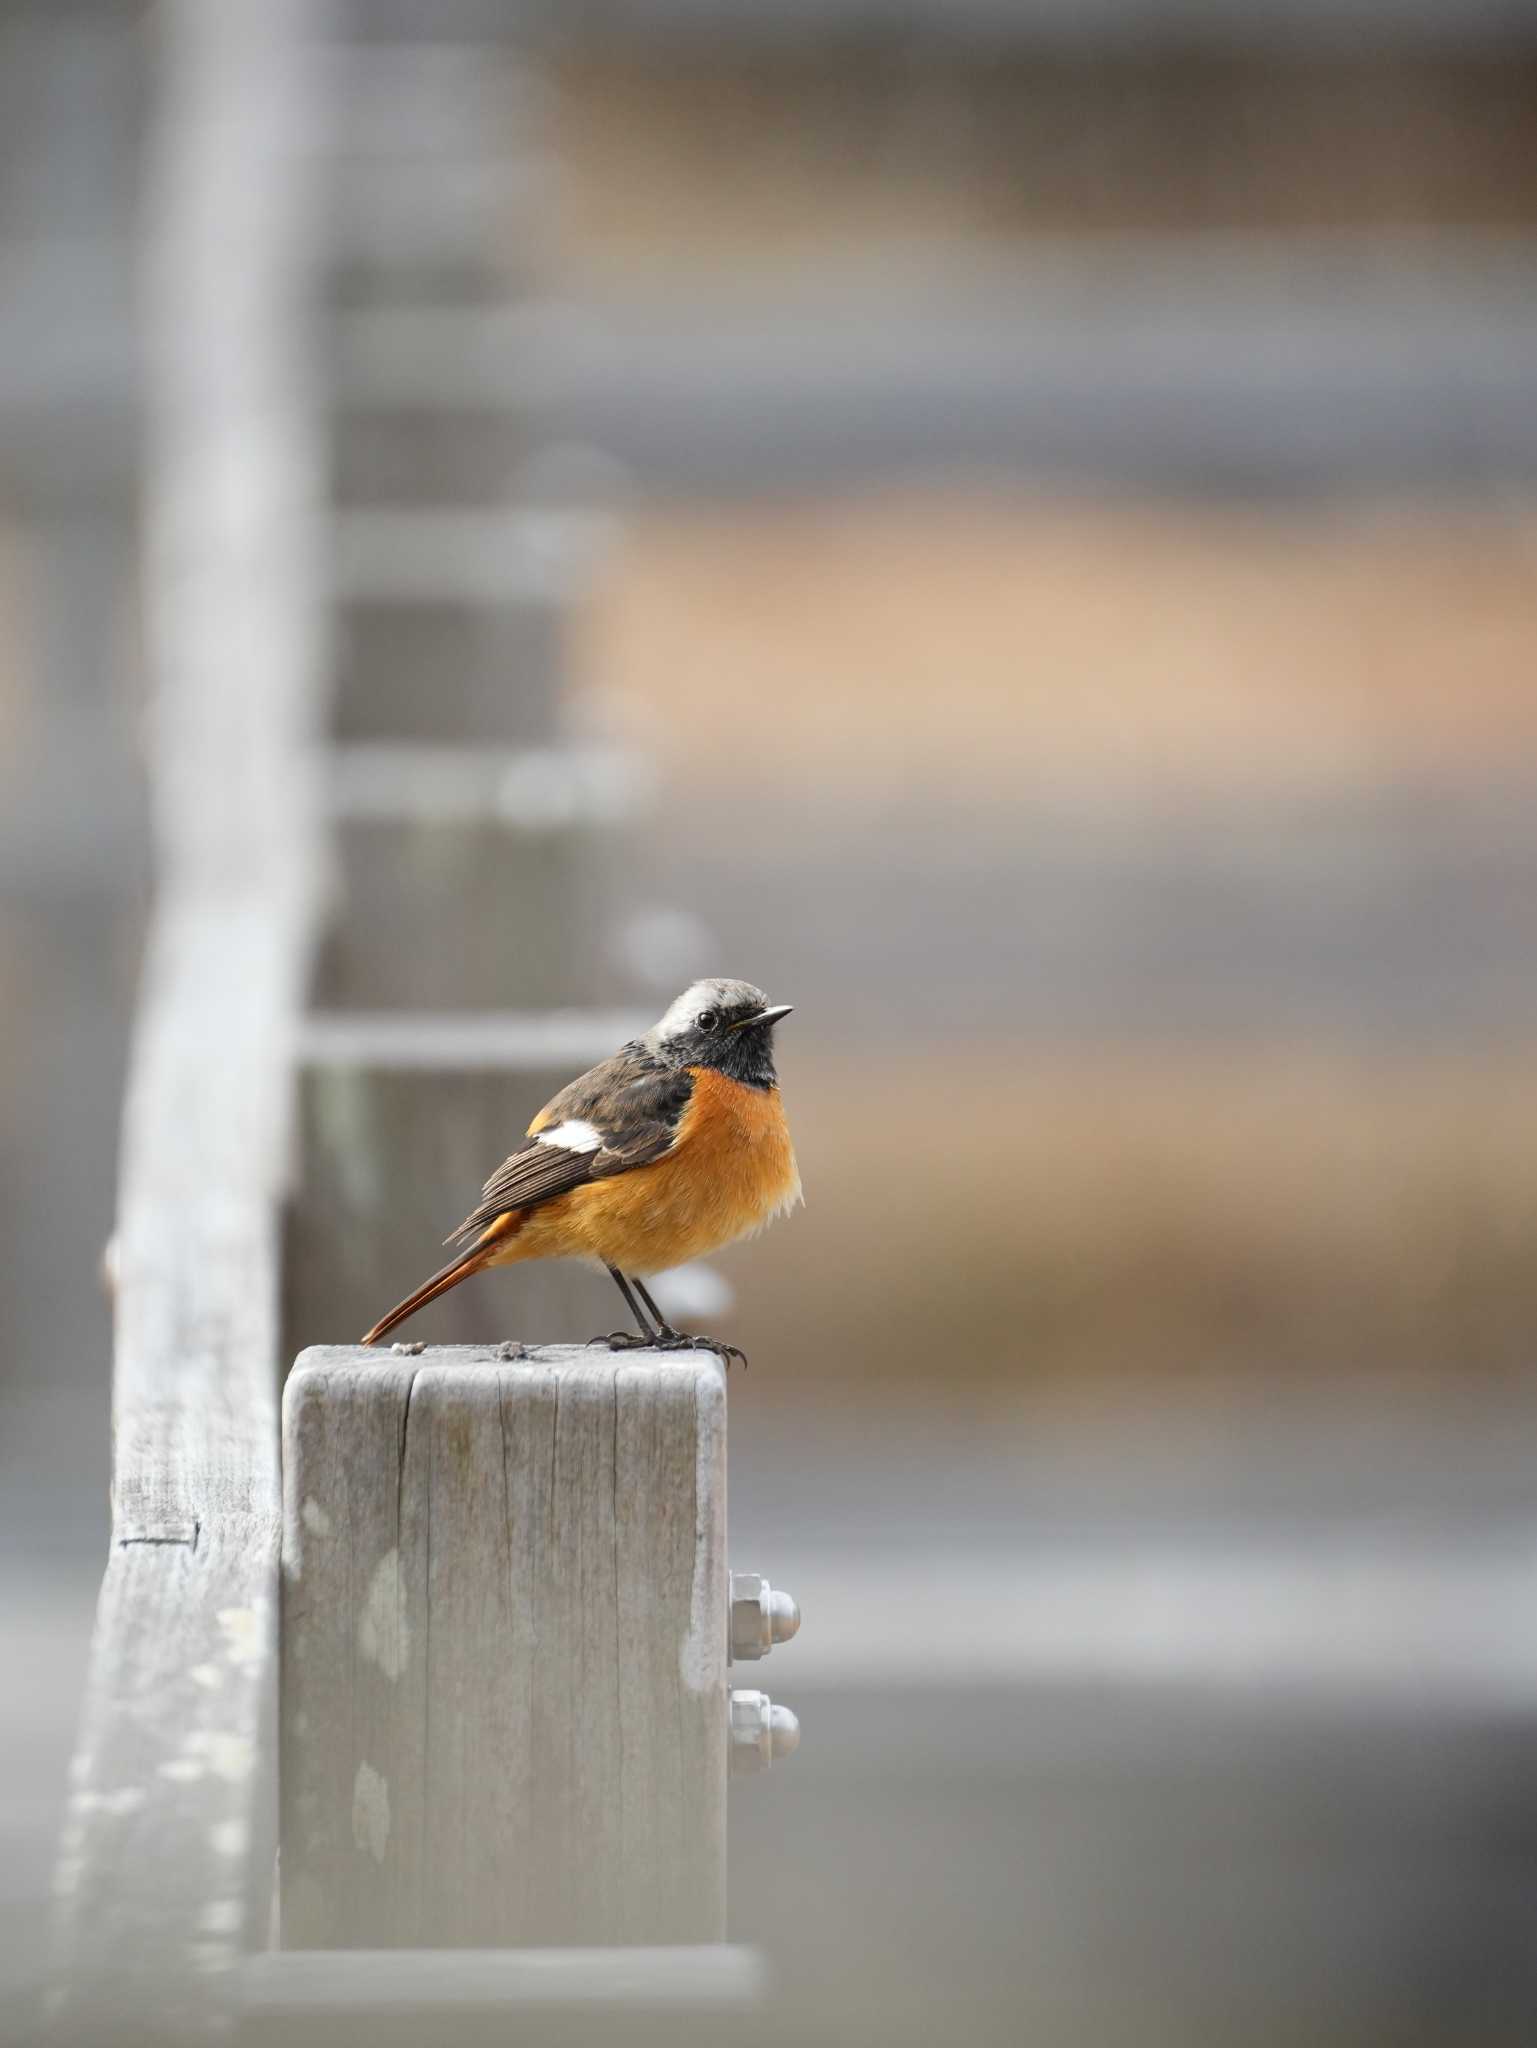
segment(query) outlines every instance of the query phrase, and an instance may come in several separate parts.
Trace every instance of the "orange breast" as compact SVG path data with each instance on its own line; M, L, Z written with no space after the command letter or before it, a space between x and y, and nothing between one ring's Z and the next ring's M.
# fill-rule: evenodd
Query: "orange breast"
M710 1069L693 1069L694 1089L672 1150L652 1164L583 1186L530 1212L496 1264L545 1257L586 1256L643 1276L708 1254L763 1227L801 1198L799 1175L778 1091L746 1087Z

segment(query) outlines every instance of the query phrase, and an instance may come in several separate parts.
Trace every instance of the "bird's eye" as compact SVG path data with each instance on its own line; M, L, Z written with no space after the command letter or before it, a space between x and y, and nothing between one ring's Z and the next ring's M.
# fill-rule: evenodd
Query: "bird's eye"
M713 1008L708 1008L699 1013L696 1023L697 1030L707 1034L713 1032L720 1023L720 1012Z

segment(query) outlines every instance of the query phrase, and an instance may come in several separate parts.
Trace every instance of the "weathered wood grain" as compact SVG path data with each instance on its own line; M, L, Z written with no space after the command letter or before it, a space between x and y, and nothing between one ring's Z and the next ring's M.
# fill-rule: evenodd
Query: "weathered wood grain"
M318 470L304 342L310 227L305 138L311 107L301 44L314 8L303 0L171 0L159 11L165 78L153 173L145 629L154 700L152 774L160 887L147 942L124 1120L115 1255L113 1522L59 1861L53 2024L61 2042L201 2043L234 2012L240 1953L268 1916L276 1814L274 1749L280 1500L275 1382L280 1208L291 1126L290 1048L314 925L317 814L310 763L321 656L315 534Z
M283 1917L285 1941L292 1947L709 1942L722 1937L726 1747L725 1380L714 1356L548 1349L509 1363L488 1348L430 1352L411 1360L341 1348L306 1351L289 1377L284 1418Z

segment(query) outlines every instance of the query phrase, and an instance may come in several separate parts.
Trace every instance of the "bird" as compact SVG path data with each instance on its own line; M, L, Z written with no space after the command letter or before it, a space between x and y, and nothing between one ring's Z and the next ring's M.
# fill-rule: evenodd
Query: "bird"
M591 1340L614 1348L707 1349L746 1361L739 1348L677 1331L665 1321L645 1285L645 1277L703 1256L757 1232L804 1199L776 1075L773 1033L794 1006L771 1003L761 989L735 978L698 979L674 1000L655 1025L559 1091L534 1117L521 1144L485 1182L480 1200L444 1244L458 1246L455 1256L377 1322L360 1341L373 1346L428 1303L485 1269L536 1259L573 1257L604 1266L638 1327Z

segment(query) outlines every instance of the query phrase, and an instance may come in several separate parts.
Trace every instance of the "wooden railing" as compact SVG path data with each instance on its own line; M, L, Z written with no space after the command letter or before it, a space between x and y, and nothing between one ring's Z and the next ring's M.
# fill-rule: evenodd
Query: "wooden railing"
M517 1345L381 1354L352 1347L542 1098L646 1021L611 963L622 837L646 799L645 775L617 749L570 740L560 704L566 618L607 528L594 512L480 498L475 462L404 407L332 453L319 344L326 306L476 289L506 194L534 172L516 123L499 173L499 123L538 92L497 93L447 53L325 45L316 0L173 0L159 12L161 86L150 193L146 604L158 873L129 1076L115 1242L113 1524L61 1855L53 2027L69 2043L336 2040L454 2038L519 2017L596 2029L715 2027L757 1996L757 1958L725 1946L725 1785L731 1751L766 1759L769 1721L729 1708L724 1383L718 1360ZM516 1291L519 1333L579 1340L615 1319L591 1275L547 1268ZM470 1288L442 1305L430 1334L484 1339L494 1296ZM410 233L389 193L420 200L445 233Z
M293 1055L318 914L319 847L315 747L323 657L320 439L308 352L313 74L303 55L304 0L173 0L161 10L163 96L151 169L145 623L153 693L151 760L158 877L129 1072L114 1243L113 1518L58 1874L60 1928L53 2016L60 2040L200 2041L228 2013L240 1957L266 1928L276 1836L276 1721L280 1484L276 1419L282 1205L290 1156Z

